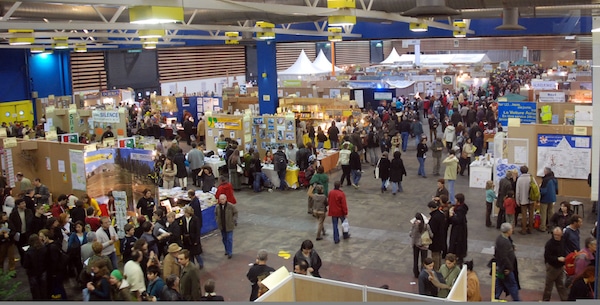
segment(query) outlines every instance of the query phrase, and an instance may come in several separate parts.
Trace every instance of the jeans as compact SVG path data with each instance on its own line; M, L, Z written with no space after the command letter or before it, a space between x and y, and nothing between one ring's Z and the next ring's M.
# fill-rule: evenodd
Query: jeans
M255 172L254 175L253 190L256 192L260 192L261 190L261 186L264 184L268 185L269 187L272 185L271 182L264 172Z
M408 143L409 133L410 132L401 132L402 142L402 151L405 152L406 152Z
M342 173L341 177L340 184L343 185L344 181L347 180L347 185L349 185L351 184L350 173L350 166L349 164L347 165L341 165L342 169Z
M108 255L109 259L110 258L112 265L113 269L111 270L115 270L118 269L118 260L116 254L116 252L113 252Z
M324 142L318 142L317 147L317 149L323 149L324 147Z
M202 266L204 265L203 260L200 254L194 256L193 257L195 260L198 266Z
M415 146L419 146L417 145L421 142L422 138L422 134L415 134Z
M379 159L379 153L378 155L379 148L377 147L372 147L374 148L369 147L368 149L369 155L369 164L370 162L372 166L375 166L377 163Z
M401 183L403 182L401 181L397 182L390 182L390 183L392 187L392 193L395 194L397 192L403 192L403 189Z
M233 241L233 231L227 231L221 230L222 240L223 243L225 248L225 253L226 251L227 255L232 255Z
M339 148L338 143L340 142L336 141L332 141L330 138L331 149L335 149Z
M387 179L381 179L381 188L382 190L386 190L387 189L385 185L387 184L385 183L389 180Z
M455 186L455 180L448 180L450 179L446 180L446 184L449 194L449 200L453 205L456 203L454 195L455 195L454 184Z
M333 234L334 242L337 243L340 241L339 236L338 223L338 219L341 220L340 224L341 222L342 224L345 219L345 216L342 216L338 217L332 216L333 232ZM343 233L344 237L347 236L347 233Z
M426 177L425 169L424 165L425 159L424 157L417 157L419 163L418 174L420 176Z
M289 187L288 186L285 178L286 176L286 169L282 169L284 170L279 170L278 169L277 174L280 180L280 184L279 189L282 190L284 190Z
M507 275L505 275L504 279L497 278L496 283L495 299L499 299L502 293L505 289L507 293L511 295L513 301L520 301L519 292L514 273L512 271Z
M352 182L354 185L358 185L362 174L360 170L351 170L351 176Z

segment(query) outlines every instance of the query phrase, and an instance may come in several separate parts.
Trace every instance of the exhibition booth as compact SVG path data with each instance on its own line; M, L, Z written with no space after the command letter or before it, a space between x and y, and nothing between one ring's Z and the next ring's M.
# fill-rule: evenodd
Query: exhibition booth
M467 269L464 265L447 298L440 298L384 289L339 281L291 273L284 267L282 267L261 281L269 290L257 299L255 302L467 302Z

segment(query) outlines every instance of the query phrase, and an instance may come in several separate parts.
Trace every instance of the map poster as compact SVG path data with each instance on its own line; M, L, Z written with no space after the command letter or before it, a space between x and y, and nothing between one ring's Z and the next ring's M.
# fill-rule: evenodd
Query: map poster
M76 150L70 149L69 151L70 167L72 184L72 188L76 190L80 190L87 191L86 183L86 179L84 157L84 152L80 150Z
M591 136L564 135L546 134L538 134L537 169L537 176L543 176L544 167L550 167L554 173L556 178L581 179L587 179L591 169Z
M115 199L115 208L116 216L115 214L117 229L118 227L118 236L120 240L125 237L124 231L124 227L127 223L127 196L125 191L112 191L113 195Z

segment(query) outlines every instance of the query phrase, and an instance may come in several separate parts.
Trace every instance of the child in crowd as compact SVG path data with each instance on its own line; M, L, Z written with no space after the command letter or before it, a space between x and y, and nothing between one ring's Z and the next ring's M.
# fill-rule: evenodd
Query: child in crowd
M493 181L489 180L486 183L486 227L491 227L492 225L490 217L491 215L492 207L494 200L497 200L497 196L494 191L494 186Z
M508 191L507 195L505 197L503 204L505 211L506 217L506 221L514 226L515 224L516 202L514 198L514 191L510 190L512 191Z

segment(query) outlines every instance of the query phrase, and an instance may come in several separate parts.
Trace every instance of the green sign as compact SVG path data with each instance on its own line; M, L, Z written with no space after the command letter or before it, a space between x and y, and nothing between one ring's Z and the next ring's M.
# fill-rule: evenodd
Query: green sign
M283 85L285 87L301 87L302 85L302 81L300 80L284 80Z

